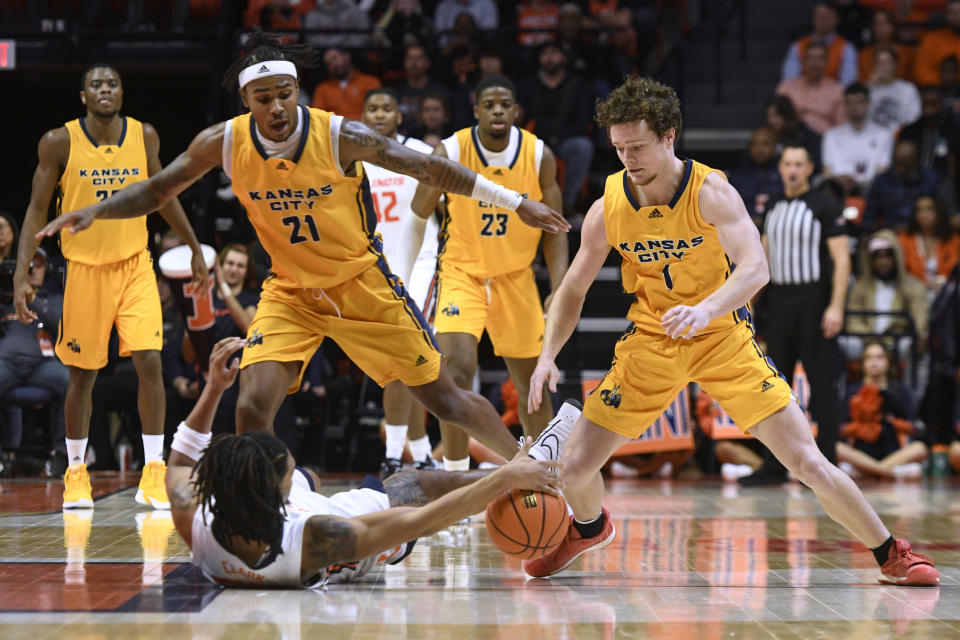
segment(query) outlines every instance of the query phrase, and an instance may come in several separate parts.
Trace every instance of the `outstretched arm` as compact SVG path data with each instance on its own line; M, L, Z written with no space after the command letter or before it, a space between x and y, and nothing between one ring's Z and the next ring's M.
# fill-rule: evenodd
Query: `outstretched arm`
M667 311L661 319L661 325L670 338L692 337L714 318L733 311L747 304L751 299L769 280L769 269L758 230L746 211L742 198L726 180L715 173L708 176L701 187L699 195L700 208L704 221L716 227L721 245L729 258L736 266L730 277L716 290L695 306L679 305Z
M543 348L530 382L528 400L528 411L532 413L538 410L542 402L543 386L546 381L551 392L556 392L560 374L555 364L555 358L576 327L581 313L585 296L590 286L594 281L610 250L605 231L603 198L594 202L587 214L581 232L581 245L553 298L547 317Z
M221 162L224 122L207 128L197 135L186 150L169 165L147 180L134 183L105 200L79 210L62 215L42 229L37 236L51 236L65 228L75 233L89 227L95 218L118 219L145 215L165 206L172 199Z
M29 266L35 255L40 240L34 236L46 223L51 199L69 155L70 143L69 131L64 127L48 131L38 143L38 164L33 177L30 202L27 209L19 241L16 270L14 276L14 305L19 321L25 323L30 323L37 319L36 313L28 307L35 293L28 282Z
M426 219L435 211L439 203L439 199L443 192L442 189L432 187L422 182L419 182L411 203L412 210L420 217ZM446 150L443 144L439 144L433 151L432 155L447 159Z
M190 247L192 252L191 264L194 285L198 287L204 285L210 276L204 260L199 242L177 197L172 197L168 203L160 208L159 213L176 232L181 239ZM158 174L163 168L159 158L159 152L160 142L158 133L153 126L148 123L143 123L143 130L148 166L148 172L150 176Z
M480 199L487 199L477 194L478 178L477 174L461 165L436 155L423 154L379 134L360 122L344 119L339 135L339 152L342 168L347 172L356 161L367 161L394 172L410 176L427 185L443 191ZM541 203L523 197L515 210L526 224L552 233L569 230L569 225L560 214ZM494 191L506 192L503 188L494 185ZM503 204L493 200L493 204Z
M527 443L508 464L472 483L454 490L422 507L397 507L350 519L328 516L311 516L304 531L300 575L309 576L326 567L344 561L355 561L420 537L430 535L484 509L487 504L511 488L529 489L555 493L560 489L557 462L538 462L527 456L531 443Z
M244 339L232 337L223 339L217 343L211 353L208 374L208 381L194 407L184 422L194 432L205 435L211 432L214 416L223 392L233 384L239 371L239 360L234 360L232 364L227 366L230 357L245 345ZM167 492L170 500L171 512L177 530L188 546L192 545L192 521L198 505L190 477L198 460L177 450L175 436L175 445L171 450L165 482Z

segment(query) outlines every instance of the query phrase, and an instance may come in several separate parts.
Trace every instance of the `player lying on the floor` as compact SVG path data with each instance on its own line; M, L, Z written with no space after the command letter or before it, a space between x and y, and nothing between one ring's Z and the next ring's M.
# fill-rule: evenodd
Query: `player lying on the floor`
M397 473L375 488L365 487L327 497L313 491L313 474L296 467L294 458L280 440L264 432L221 436L211 441L212 420L221 395L237 378L238 362L226 367L231 355L243 347L244 339L230 337L217 343L210 358L209 380L194 408L174 437L166 481L175 527L192 551L192 561L207 577L222 585L244 587L315 587L359 577L379 563L397 563L410 552L417 537L429 535L478 512L510 487L558 493L560 486L555 462L535 461L527 455L532 443L526 443L509 463L493 472L414 471Z

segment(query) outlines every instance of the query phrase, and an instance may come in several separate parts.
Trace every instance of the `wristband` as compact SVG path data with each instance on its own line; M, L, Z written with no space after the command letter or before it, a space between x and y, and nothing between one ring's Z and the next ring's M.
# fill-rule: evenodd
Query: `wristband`
M478 174L470 197L476 200L489 203L499 208L516 211L522 202L523 198L520 194L495 183L481 175Z
M173 439L171 450L179 452L194 461L199 460L203 452L209 444L212 438L212 433L201 433L194 430L188 426L185 422L181 422Z

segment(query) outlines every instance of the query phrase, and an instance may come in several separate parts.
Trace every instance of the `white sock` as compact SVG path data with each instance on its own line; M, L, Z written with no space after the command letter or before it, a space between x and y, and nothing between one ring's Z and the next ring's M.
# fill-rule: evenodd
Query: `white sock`
M142 434L142 438L144 451L145 464L152 462L162 462L163 458L163 447L164 435L160 434L156 435Z
M468 457L456 460L451 460L446 457L443 458L443 463L445 471L469 471L470 459L468 455Z
M386 446L385 458L401 459L403 453L404 447L406 443L407 425L397 425L385 424Z
M66 438L66 443L68 462L70 467L78 466L84 463L85 455L88 439L87 437L79 439L74 439Z
M424 435L424 436L415 440L410 440L409 443L410 452L415 462L423 462L429 457L432 451L428 436Z

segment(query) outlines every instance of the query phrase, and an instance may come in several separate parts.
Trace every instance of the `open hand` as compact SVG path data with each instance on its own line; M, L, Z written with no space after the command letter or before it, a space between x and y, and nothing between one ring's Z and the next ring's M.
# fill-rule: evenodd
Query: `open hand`
M559 231L569 231L570 227L569 223L560 214L541 202L535 201L528 198L524 198L521 203L516 212L524 223L532 227L544 230L551 233L556 233Z
M560 463L556 461L539 461L529 457L529 451L535 439L527 439L513 459L504 466L498 469L496 473L506 476L504 480L509 488L513 488L544 492L558 496L563 486L559 473Z
M557 384L560 377L560 373L554 361L540 358L531 377L528 395L528 413L533 413L539 410L542 403L543 391L543 385L547 381L549 390L553 393L557 393Z
M49 237L54 235L63 229L67 229L74 234L90 227L95 218L91 207L87 207L60 216L49 223L34 236L39 240L45 237Z
M24 279L14 278L14 306L18 320L22 323L30 324L38 319L37 314L27 306L35 299L35 291L31 285Z
M229 337L218 341L214 347L210 357L208 375L208 384L216 389L221 391L230 387L236 379L239 371L239 359L233 361L229 366L225 366L231 356L245 346L245 340L237 337Z
M694 337L697 333L708 325L711 319L710 315L699 306L678 305L665 313L661 319L661 326L669 337L674 339L680 337L687 339Z

